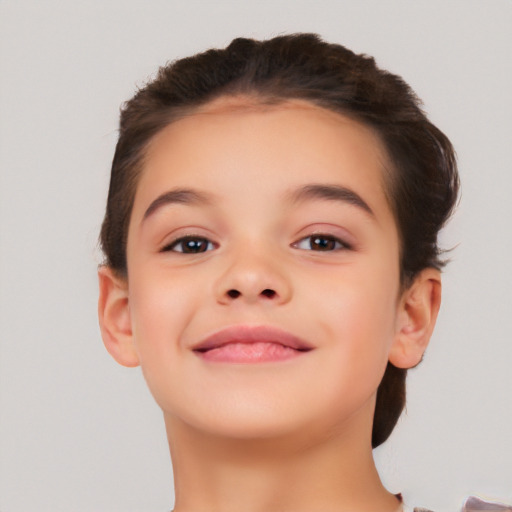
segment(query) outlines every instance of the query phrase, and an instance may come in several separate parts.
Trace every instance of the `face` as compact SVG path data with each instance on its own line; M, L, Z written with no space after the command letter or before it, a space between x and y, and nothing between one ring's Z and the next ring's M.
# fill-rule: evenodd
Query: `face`
M369 129L345 117L299 101L271 107L232 106L223 101L171 124L152 141L135 197L127 243L129 317L133 347L151 391L169 421L173 419L208 432L232 437L271 436L313 427L349 429L361 416L371 429L374 398L397 333L399 294L399 245L396 225L384 192L385 153L377 137Z

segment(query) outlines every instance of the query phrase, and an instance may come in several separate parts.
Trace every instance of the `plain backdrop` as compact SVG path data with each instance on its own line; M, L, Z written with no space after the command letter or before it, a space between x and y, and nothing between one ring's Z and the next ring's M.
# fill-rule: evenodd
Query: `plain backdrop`
M443 308L436 331L423 363L408 376L408 409L390 440L374 453L384 481L392 492L402 491L410 505L430 507L438 512L458 511L465 496L473 493L512 503L512 298L512 100L512 2L508 0L396 0L392 1L294 0L251 1L143 0L0 0L0 337L0 511L5 512L164 512L173 508L172 473L161 413L147 391L139 369L120 368L103 348L96 317L98 248L97 240L107 192L109 169L117 134L118 108L165 62L215 46L224 46L237 36L264 38L291 32L312 31L359 52L372 54L381 66L403 76L423 100L430 117L452 140L458 153L462 184L462 199L455 218L442 235L444 247L457 246L445 274Z

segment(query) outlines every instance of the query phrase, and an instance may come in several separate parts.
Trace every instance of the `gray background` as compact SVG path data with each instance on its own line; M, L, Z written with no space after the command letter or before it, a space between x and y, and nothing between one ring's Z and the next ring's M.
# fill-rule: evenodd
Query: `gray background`
M140 371L119 367L103 349L96 318L97 286L95 268L100 258L96 246L107 190L109 166L116 138L118 106L165 61L229 42L235 36L269 37L283 32L310 31L376 57L380 65L402 75L423 99L433 121L446 132L457 148L463 184L462 199L457 216L442 236L445 246L457 246L444 279L444 302L439 324L423 364L410 373L408 410L389 442L375 453L384 481L393 492L403 491L407 502L443 511L457 511L465 495L477 493L512 503L512 375L511 302L512 206L512 122L512 4L511 0L345 1L334 0L184 1L114 1L0 0L0 243L0 511L5 512L152 512L164 512L172 507L171 470L161 415L146 389Z

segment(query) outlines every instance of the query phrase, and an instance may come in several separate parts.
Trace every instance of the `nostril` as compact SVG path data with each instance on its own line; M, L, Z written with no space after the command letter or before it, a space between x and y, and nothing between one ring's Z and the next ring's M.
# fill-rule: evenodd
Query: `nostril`
M265 289L260 293L264 296L268 298L274 298L276 294L276 293L274 290L270 289Z
M271 289L265 289L260 292L260 296L271 299L275 298L277 295L276 291ZM226 292L227 296L232 299L236 299L240 297L242 294L239 290L235 289L231 289Z

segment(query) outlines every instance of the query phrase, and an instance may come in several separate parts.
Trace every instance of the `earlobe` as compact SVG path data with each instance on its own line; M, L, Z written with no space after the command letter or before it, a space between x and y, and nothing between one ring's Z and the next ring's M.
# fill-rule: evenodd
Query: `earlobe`
M134 347L131 323L128 295L128 286L126 281L116 276L112 269L106 266L101 266L98 271L99 287L98 314L101 333L106 349L119 364L130 367L139 366L139 360Z
M389 361L398 368L411 368L419 364L430 340L436 321L441 301L441 279L439 270L429 268L422 271L415 279L412 285L402 295L397 318L396 336L389 354Z

